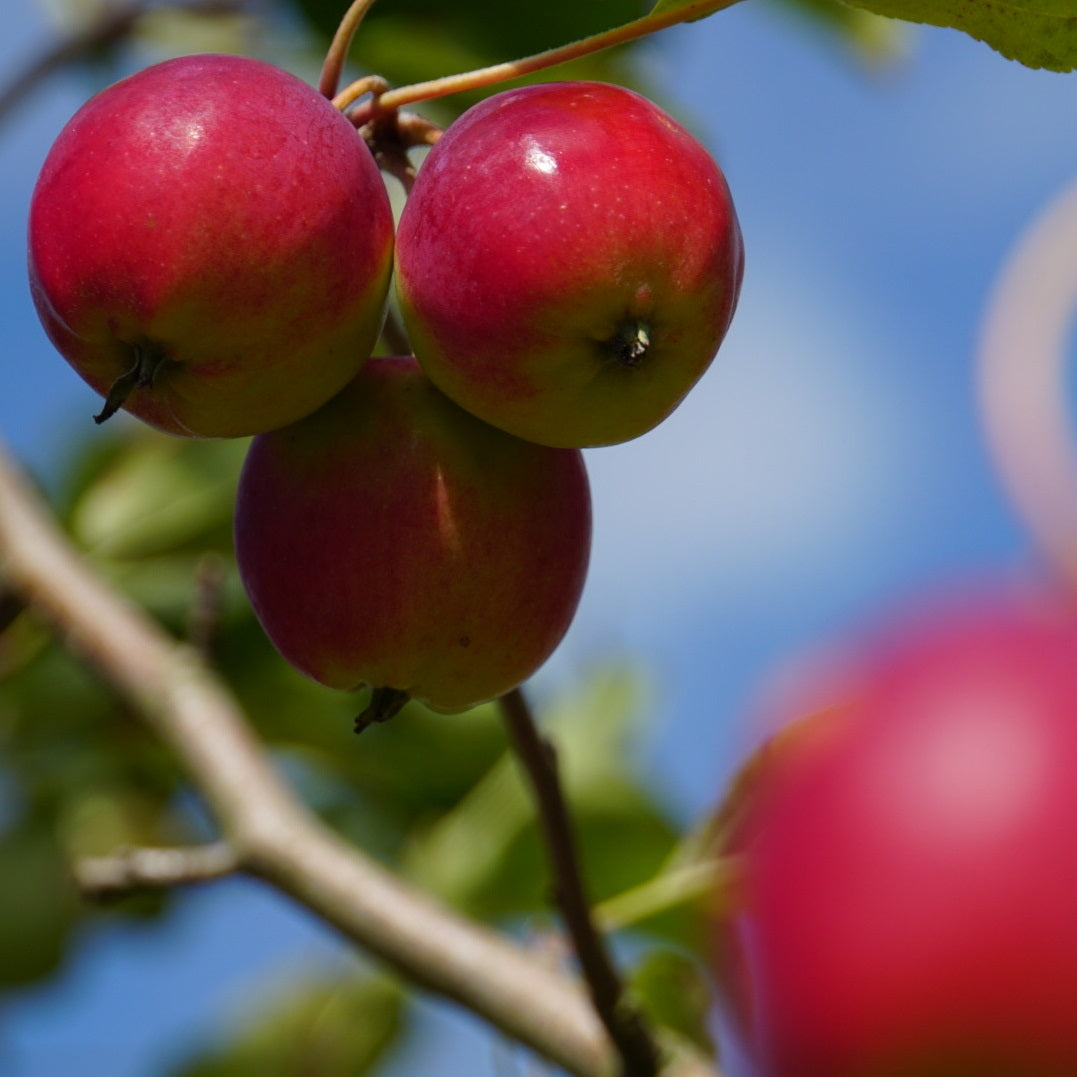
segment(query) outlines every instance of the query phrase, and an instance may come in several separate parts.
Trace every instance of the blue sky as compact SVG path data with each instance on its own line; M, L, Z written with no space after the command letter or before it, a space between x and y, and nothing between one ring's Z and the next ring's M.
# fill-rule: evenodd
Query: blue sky
M598 657L630 655L649 673L657 718L642 761L686 818L711 803L739 745L749 736L748 708L771 673L823 638L850 632L889 603L956 576L1007 568L1026 555L1022 533L994 478L974 411L973 360L977 330L991 282L1022 229L1077 173L1074 77L1026 70L951 30L914 31L905 63L870 73L758 0L701 23L668 32L648 48L654 78L723 164L741 217L748 261L740 309L717 361L686 402L662 427L633 443L590 453L596 528L593 564L580 615L539 684L546 693L566 687ZM65 976L0 1015L16 1077L47 1077L60 1072L146 1077L209 1016L235 1005L250 980L270 976L289 956L326 957L338 953L323 930L256 887L231 882L193 894L162 933L107 929L88 940ZM0 134L0 310L7 348L0 370L0 428L21 454L47 468L76 424L86 424L97 402L51 349L37 325L25 288L23 231L29 188L53 136L87 91L78 79L47 86ZM424 1003L431 1037L394 1071L436 1077L493 1071L491 1037L467 1018ZM9 0L0 50L8 64L45 33L32 0Z

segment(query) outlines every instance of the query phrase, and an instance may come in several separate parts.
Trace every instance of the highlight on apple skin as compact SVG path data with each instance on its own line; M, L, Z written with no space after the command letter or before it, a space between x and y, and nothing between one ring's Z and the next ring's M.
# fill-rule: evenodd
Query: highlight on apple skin
M742 861L740 905L716 924L716 965L728 1022L758 1077L1000 1077L1018 1074L1057 1077L1077 1073L1077 619L1066 601L1001 590L958 601L931 602L889 628L869 654L853 662L830 697L831 707L785 729L741 807L740 825L728 850Z
M590 491L581 452L529 444L485 424L453 404L430 383L413 358L376 358L336 397L306 420L254 438L241 474L235 516L235 544L240 573L256 615L279 652L299 670L325 685L349 691L367 685L401 701L407 695L445 712L459 711L518 687L550 656L572 621L586 577L591 535Z
M169 433L206 437L247 435L287 424L316 409L353 377L375 344L383 320L392 259L393 221L386 190L372 155L349 121L312 87L268 63L236 56L192 55L159 63L118 82L90 99L65 126L47 156L32 197L29 220L29 272L33 298L46 332L70 365L107 400L98 420L122 406L146 422Z
M741 231L724 175L702 145L652 102L624 88L592 81L529 86L498 93L470 109L450 126L421 165L399 224L396 248L396 291L416 355L433 381L463 408L518 436L554 446L583 447L621 442L644 434L668 415L708 368L729 326L738 299L744 261Z

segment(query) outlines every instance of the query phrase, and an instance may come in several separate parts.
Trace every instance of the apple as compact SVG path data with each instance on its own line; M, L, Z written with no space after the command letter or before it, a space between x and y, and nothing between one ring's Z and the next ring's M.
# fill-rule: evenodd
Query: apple
M1077 623L1071 610L1001 592L969 603L939 604L901 622L846 680L832 707L779 740L745 801L732 849L744 864L741 903L718 928L718 968L726 1010L757 1075L768 1077L1070 1077L1077 1072Z
M113 85L89 100L62 130L45 161L32 196L29 218L29 272L32 295L42 323L59 352L106 401L99 422L122 406L152 426L171 433L206 437L246 435L285 425L316 409L352 378L370 352L381 329L392 259L393 221L386 190L372 155L349 121L312 87L270 64L237 56L195 55L161 62Z
M740 228L723 174L703 147L659 107L625 88L588 81L529 86L496 94L470 109L447 129L422 164L399 223L396 250L396 289L414 351L432 380L464 409L517 436L557 447L581 447L623 442L649 430L672 411L708 367L731 322L744 270Z
M303 421L254 438L241 473L235 515L235 545L240 573L256 615L276 648L296 668L327 687L349 690L372 686L378 719L390 716L410 696L440 711L458 711L508 692L530 676L553 651L573 619L586 575L591 533L589 485L581 453L530 444L489 426L453 404L431 384L413 358L372 358L339 395Z

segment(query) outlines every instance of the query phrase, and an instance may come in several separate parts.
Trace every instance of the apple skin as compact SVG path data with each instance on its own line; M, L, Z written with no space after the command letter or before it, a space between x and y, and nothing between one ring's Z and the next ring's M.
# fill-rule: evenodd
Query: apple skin
M392 258L393 218L384 184L371 154L352 126L322 95L299 79L269 64L237 56L197 55L162 62L121 81L90 99L65 126L48 154L32 196L29 220L29 273L33 300L50 339L79 374L103 396L142 354L163 357L150 386L135 387L123 406L144 421L169 433L206 437L247 435L287 424L316 409L353 377L377 340L384 314Z
M624 442L651 429L674 409L711 363L732 319L743 273L743 247L740 228L723 174L703 147L657 106L629 90L599 82L541 84L502 92L473 107L450 126L423 162L399 223L396 250L396 290L413 347L429 376L451 399L488 422L526 439L555 446L582 447Z
M841 704L805 722L779 743L747 801L732 851L744 859L742 906L717 930L719 978L730 1022L760 1077L1063 1077L1077 1073L1077 626L1072 611L1002 593L926 610L900 625L845 684Z
M454 405L429 382L413 358L372 358L343 392L305 421L254 438L241 474L235 517L235 544L240 573L256 615L282 656L317 682L349 691L364 685L406 693L438 710L455 712L508 692L530 676L557 646L574 616L586 575L591 535L590 488L581 453L533 445L494 429Z

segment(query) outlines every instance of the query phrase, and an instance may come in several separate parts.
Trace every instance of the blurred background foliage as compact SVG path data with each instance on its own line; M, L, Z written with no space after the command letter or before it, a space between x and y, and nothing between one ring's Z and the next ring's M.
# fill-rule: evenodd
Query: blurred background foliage
M358 743L350 727L362 700L327 691L291 671L269 646L242 596L230 547L232 502L244 442L186 442L158 435L121 418L66 451L64 464L48 484L58 517L93 567L178 635L198 644L227 678L274 757L309 803L333 826L396 870L466 913L518 932L564 959L550 907L550 883L530 804L491 705L459 717L436 716L415 705ZM9 596L0 600L0 989L0 1000L55 973L94 917L140 918L152 928L183 894L139 894L100 907L81 900L70 878L71 861L135 845L174 845L205 840L213 834L186 777L117 694L56 643L40 620ZM701 961L702 898L649 900L667 874L708 851L639 779L633 748L646 713L646 692L631 669L598 669L566 699L543 708L543 720L557 744L593 896L610 908L637 910L612 921L623 931L633 987L656 1020L707 1047L707 996ZM131 70L169 55L206 49L257 54L314 79L345 0L265 0L249 3L120 5L99 0L43 0L56 27L56 43L11 80L7 108L41 85L43 71L74 68L85 77L87 95ZM233 1023L230 1038L194 1044L174 1072L179 1077L351 1077L374 1070L408 1030L408 995L391 974L356 963L354 972L282 969L278 984L251 990L257 1002ZM352 52L355 75L374 69L398 85L521 56L630 20L647 9L639 0L517 0L381 0L365 22ZM829 0L780 0L779 7L828 40L872 62L901 48L894 26ZM649 92L644 45L590 57L541 76L611 79ZM422 110L444 124L472 100L461 95ZM685 103L663 102L683 116Z

